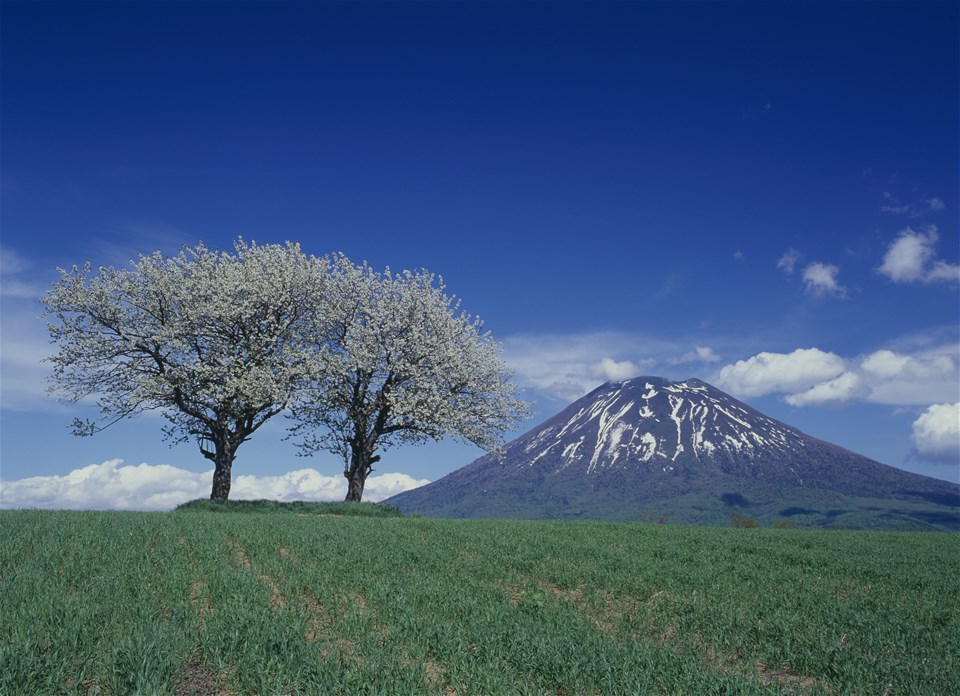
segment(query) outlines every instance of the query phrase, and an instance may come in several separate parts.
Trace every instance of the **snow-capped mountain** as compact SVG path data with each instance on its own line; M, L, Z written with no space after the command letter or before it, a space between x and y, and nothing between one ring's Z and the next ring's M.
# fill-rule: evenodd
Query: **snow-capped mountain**
M772 521L783 519L819 526L834 524L851 527L960 528L960 486L899 470L814 438L769 417L697 378L677 382L655 377L642 377L603 385L504 447L501 460L487 455L437 481L386 501L408 512L451 517L523 517L546 518L569 516L603 519L652 519L668 517L676 521L725 523L733 511Z
M572 406L530 435L522 437L522 452L531 456L522 465L533 466L539 460L556 455L549 460L557 462L556 472L569 467L579 467L589 474L599 469L617 467L660 466L663 471L673 470L676 465L688 465L691 457L698 461L749 460L760 454L788 455L806 446L802 433L767 417L698 379L676 382L648 377L603 386L576 403L577 411L571 415Z

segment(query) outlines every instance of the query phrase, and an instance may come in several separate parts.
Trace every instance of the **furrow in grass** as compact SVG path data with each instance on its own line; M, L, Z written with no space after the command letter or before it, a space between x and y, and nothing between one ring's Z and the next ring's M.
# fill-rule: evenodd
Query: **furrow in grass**
M245 571L253 573L258 579L270 592L270 596L269 603L271 607L285 607L287 604L286 600L277 581L269 575L255 570L242 545L237 541L231 539L228 543L234 548L236 556L236 561L239 567L242 567Z

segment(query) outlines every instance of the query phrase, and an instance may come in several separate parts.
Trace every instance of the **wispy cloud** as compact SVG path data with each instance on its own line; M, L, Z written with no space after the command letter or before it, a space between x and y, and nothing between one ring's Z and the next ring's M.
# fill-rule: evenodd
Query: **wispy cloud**
M743 111L742 115L744 119L760 118L768 114L773 108L771 102L766 102L758 107L749 107Z
M875 270L895 283L960 283L960 265L942 260L936 259L936 246L939 238L937 226L931 225L922 230L915 230L909 227L905 228L889 246L880 267Z
M833 297L844 300L847 296L846 288L839 284L837 279L840 270L838 266L819 262L812 262L805 267L802 274L802 279L804 283L806 292L812 296L820 298L827 297Z
M516 335L503 338L504 358L519 384L546 398L567 402L575 400L607 381L618 381L644 375L653 375L671 378L688 378L690 369L704 370L720 361L720 356L713 347L692 342L682 342L639 333L619 332L596 332L590 333ZM705 379L710 376L701 371L699 376Z
M92 261L97 265L104 265L120 267L126 267L130 261L136 260L140 254L148 255L158 250L167 255L174 255L185 245L194 245L203 240L174 225L160 222L125 221L118 224L112 229L110 238L91 239L89 246L93 251ZM75 263L80 263L89 259L76 259Z
M184 502L209 495L213 470L198 473L167 465L124 465L119 458L73 470L66 475L39 476L3 482L0 508L104 509L135 510L168 510ZM275 476L236 476L230 492L233 499L252 499L328 501L342 500L346 493L346 481L341 475L327 476L313 469L306 468ZM403 473L384 473L367 478L364 494L365 501L377 502L403 491L430 483L425 479L415 479Z
M671 361L671 364L708 363L720 362L721 358L710 346L697 346L692 350L687 352Z
M60 410L57 402L45 393L45 379L50 373L49 367L41 361L52 352L45 323L40 317L43 308L38 299L46 288L35 280L35 264L7 246L0 250L0 284L3 306L0 315L0 374L2 381L0 392L0 408L7 410Z
M34 265L31 261L13 249L6 247L0 247L0 295L5 298L27 300L37 300L47 287L31 276Z
M678 287L682 279L682 274L676 271L672 271L665 276L660 286L654 294L652 299L659 300L663 300L670 296Z
M777 262L777 268L781 269L788 275L792 275L798 262L802 259L802 254L793 248L791 248L781 256Z
M582 334L518 335L506 338L503 342L505 359L519 383L553 398L570 401L580 397L606 381L617 381L636 376L653 367L656 361L644 353L643 344L648 342L628 334L612 332Z
M883 197L885 202L880 208L881 211L897 215L906 215L912 218L920 218L930 213L943 211L946 206L942 199L934 196L922 197L918 200L913 202L904 203L887 191L883 191Z

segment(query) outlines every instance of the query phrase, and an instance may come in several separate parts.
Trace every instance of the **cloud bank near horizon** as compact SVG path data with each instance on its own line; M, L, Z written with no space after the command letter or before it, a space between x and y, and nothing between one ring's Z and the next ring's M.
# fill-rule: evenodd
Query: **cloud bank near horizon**
M124 465L120 458L72 470L66 475L38 476L2 482L0 489L0 508L89 509L158 511L169 510L184 502L209 496L213 470L198 473L168 465ZM346 496L346 481L341 475L327 476L309 467L274 476L239 475L232 478L231 499L267 499L285 502L297 500L320 501L340 501ZM431 481L424 479L415 479L403 473L386 473L370 476L366 481L364 500L376 503L398 493L425 485Z

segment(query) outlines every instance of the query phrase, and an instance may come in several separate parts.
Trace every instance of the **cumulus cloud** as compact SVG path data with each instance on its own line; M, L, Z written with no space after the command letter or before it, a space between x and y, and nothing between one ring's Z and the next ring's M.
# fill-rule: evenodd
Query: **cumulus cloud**
M955 399L960 378L960 349L955 345L946 345L909 354L884 349L852 358L846 358L814 348L797 350L789 354L763 353L721 368L718 386L740 396L757 396L781 392L787 402L796 406L811 406L843 403L855 400L891 405L926 405L932 402Z
M936 259L936 245L939 237L936 225L931 225L924 230L914 230L908 227L901 231L898 237L891 243L877 272L897 283L922 283L929 284L939 282L955 283L960 282L960 265Z
M213 470L198 473L167 465L124 465L119 458L73 470L65 475L38 476L3 482L0 492L0 508L13 508L156 510L168 510L183 502L209 496ZM269 499L283 501L301 500L322 501L342 500L346 494L346 481L341 475L327 476L313 469L306 468L275 476L259 476L245 475L234 477L231 493L231 499ZM427 479L415 479L403 473L386 473L368 477L363 498L374 503L397 493L427 484Z
M807 293L815 297L825 297L830 296L841 298L846 298L846 289L836 281L840 270L838 266L813 261L804 268L802 277Z
M922 459L942 463L957 464L960 460L960 403L943 403L929 406L914 422L912 428L912 436L915 454Z
M591 369L592 373L603 376L606 380L615 381L621 381L636 376L639 372L641 368L636 364L628 360L620 361L614 360L608 357L604 357L598 364Z
M792 275L798 262L803 258L801 253L791 248L783 254L777 262L777 268L781 269L788 275Z
M739 396L759 396L776 392L798 392L839 376L845 369L845 362L840 356L814 348L796 350L788 354L762 352L746 360L742 360L722 368L719 375L718 386Z
M832 379L815 385L806 390L793 394L789 394L784 398L787 403L797 406L806 406L832 402L846 402L855 396L861 384L861 378L854 372L845 372Z

